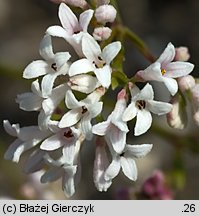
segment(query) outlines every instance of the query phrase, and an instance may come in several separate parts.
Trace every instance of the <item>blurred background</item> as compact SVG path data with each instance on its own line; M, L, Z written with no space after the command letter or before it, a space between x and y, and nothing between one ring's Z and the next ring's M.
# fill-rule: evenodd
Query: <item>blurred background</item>
M39 181L39 174L26 176L23 172L23 160L18 164L3 159L3 154L13 139L6 134L2 126L3 119L7 119L12 123L18 123L22 126L32 125L37 123L37 113L27 113L20 110L15 102L16 95L30 90L30 81L24 80L22 76L23 69L32 61L40 58L38 50L40 41L44 34L46 29L51 25L60 24L57 14L58 6L47 0L22 0L18 1L8 0L0 0L0 87L1 109L0 116L1 120L0 137L0 197L4 198L19 199L66 199L61 189L61 184L59 181L48 185L42 185ZM154 175L154 170L160 170L164 172L164 181L168 182L168 190L172 190L170 194L171 198L178 199L199 199L199 190L198 186L199 178L199 158L197 153L199 146L199 140L197 135L191 144L194 148L184 150L182 154L176 151L174 147L168 143L168 139L162 139L152 134L148 134L136 139L129 136L129 143L140 143L149 142L155 144L152 152L144 159L137 161L139 172L138 182L133 183L127 180L122 174L114 180L114 182L108 192L104 193L96 192L92 178L92 172L94 156L94 146L92 142L87 145L88 148L84 148L82 154L82 161L83 167L82 180L76 189L76 194L70 199L112 199L135 198L140 192L146 179ZM146 43L153 54L157 56L161 53L170 41L176 46L188 46L191 56L189 61L195 64L194 76L198 77L198 67L199 45L198 41L199 33L198 23L199 17L199 1L193 0L167 0L163 1L149 0L118 0L120 11L124 24L138 34ZM131 43L125 43L126 51L125 68L128 75L134 73L138 70L144 68L149 64L139 52L135 48ZM67 49L66 43L60 39L56 39L56 49L63 51ZM191 132L197 134L199 129L190 119L189 127L186 131L187 133ZM157 98L164 95L165 99L169 99L163 88L162 91L158 91ZM158 124L165 123L166 119L162 117ZM175 184L169 184L174 177ZM180 136L186 132L177 132Z

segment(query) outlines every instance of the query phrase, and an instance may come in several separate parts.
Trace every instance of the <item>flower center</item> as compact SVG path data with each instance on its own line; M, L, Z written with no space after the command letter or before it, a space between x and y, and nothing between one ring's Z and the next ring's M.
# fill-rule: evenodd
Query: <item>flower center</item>
M143 100L139 100L137 102L136 100L136 105L140 111L141 110L142 110L146 108L146 102Z
M84 106L82 106L82 112L81 113L83 114L87 112L89 110Z
M55 71L57 71L57 67L56 63L53 63L51 66L51 68Z
M95 60L93 63L94 65L95 63L95 67L98 68L103 68L106 64L106 63L99 55L96 62Z
M67 130L69 131L64 132L64 137L69 138L74 137L74 136L71 129Z
M165 69L161 69L162 76L163 75L165 75L166 71Z

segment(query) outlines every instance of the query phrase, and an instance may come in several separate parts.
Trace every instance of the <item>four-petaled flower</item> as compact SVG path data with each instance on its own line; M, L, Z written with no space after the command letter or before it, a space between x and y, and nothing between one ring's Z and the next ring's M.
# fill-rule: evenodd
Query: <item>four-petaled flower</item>
M99 45L92 36L88 35L84 35L82 39L82 51L86 58L85 58L78 60L71 65L69 71L69 75L72 76L79 74L87 73L92 71L93 72L94 72L98 80L101 84L102 86L107 88L110 86L111 82L111 76L112 70L110 66L111 61L116 57L121 48L121 44L118 40L118 42L114 42L108 45L101 51L101 49Z
M131 102L128 106L126 110L124 111L122 119L125 121L128 121L132 119L137 116L137 119L134 131L134 135L136 136L140 135L144 133L150 128L152 121L152 116L150 112L151 112L158 115L162 115L167 113L171 111L172 107L172 105L168 103L155 101L153 100L154 96L154 93L151 85L150 84L146 84L144 88L140 91L138 87L135 85L132 86L131 82L129 85L131 94Z
M136 75L139 78L143 79L144 81L148 81L152 80L162 82L165 84L172 96L175 95L178 90L178 86L177 81L173 78L176 78L188 75L193 69L194 65L188 62L183 62L179 61L173 62L175 55L175 47L171 44L173 43L169 43L163 52L160 56L156 61L156 62L152 64L147 68L144 70L138 71Z

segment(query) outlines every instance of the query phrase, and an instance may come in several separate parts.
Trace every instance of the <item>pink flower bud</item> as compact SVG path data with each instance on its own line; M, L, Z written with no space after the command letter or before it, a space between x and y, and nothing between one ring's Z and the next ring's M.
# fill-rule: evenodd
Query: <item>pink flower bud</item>
M98 7L95 12L95 16L98 22L101 23L106 24L104 23L111 22L111 24L115 20L117 12L115 8L111 5L102 5Z
M72 6L79 7L83 9L89 8L88 7L88 3L84 0L50 0L50 1L55 3L58 4L62 3L62 2Z
M94 29L93 36L96 40L101 41L105 40L109 38L112 32L112 30L110 28L106 27L98 27Z
M177 47L179 48L175 48L176 53L175 58L176 61L188 61L188 60L190 57L190 55L187 47Z
M184 129L187 123L187 114L186 112L184 103L181 97L182 96L177 95L176 96L172 98L171 103L173 105L172 109L167 115L167 121L169 125L173 128L178 129Z
M195 80L193 76L189 75L186 76L182 77L181 77L177 79L180 90L183 92L190 89L194 87L195 84Z

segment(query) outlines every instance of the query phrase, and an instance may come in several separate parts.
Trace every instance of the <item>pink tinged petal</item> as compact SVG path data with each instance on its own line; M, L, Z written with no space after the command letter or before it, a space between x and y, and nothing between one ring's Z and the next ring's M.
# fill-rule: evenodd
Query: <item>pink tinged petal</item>
M107 134L107 135L109 138L111 144L113 148L116 153L121 154L124 149L126 142L126 132L121 131L119 128L113 125L111 125L111 127Z
M135 181L137 180L137 167L135 162L132 158L128 158L122 157L120 158L122 170L125 176L127 176L130 180Z
M62 181L62 188L64 192L64 193L67 197L71 197L75 192L75 183L74 178L77 171L77 166L71 166L67 167L64 167L64 173Z
M80 108L80 107L84 106L84 102L83 104L82 102L77 100L74 95L72 91L71 90L67 90L65 98L65 103L67 107L67 108L72 109Z
M129 121L133 119L137 114L138 110L136 106L135 107L135 102L132 101L129 105L124 112L122 117L123 121Z
M95 67L93 65L89 60L85 59L81 59L76 61L70 66L68 73L69 73L69 76L73 76L75 75L87 73L91 71L94 71Z
M69 127L74 125L79 121L82 116L81 110L77 109L73 109L75 110L71 110L66 113L62 118L59 124L59 127L62 128Z
M75 144L75 139L73 139L72 142L66 143L65 144L62 150L63 155L65 159L65 163L69 165L73 164L73 163L75 156L75 148L76 142ZM77 142L79 142L78 140Z
M110 86L111 82L111 72L112 72L110 67L111 66L107 65L102 68L96 68L94 71L95 74L98 80L102 85L103 87L108 88Z
M120 158L118 157L116 158L114 158L110 165L108 167L106 171L105 170L105 174L104 177L106 181L109 181L115 178L119 173L121 167L120 162Z
M144 70L138 71L136 75L137 76L145 80L146 81L154 80L156 81L160 81L162 80L161 65L159 62L156 62L152 64Z
M164 67L174 59L175 55L175 48L172 43L169 43L163 52L158 59L157 62L161 63L161 64L163 67L164 70Z
M154 98L154 94L152 86L151 86L148 82L140 92L139 97L138 95L137 100L142 100L146 101L151 100Z
M172 78L164 77L163 81L165 85L169 91L172 96L173 96L177 93L178 89L178 85L176 80Z
M34 61L27 66L23 72L23 78L28 79L30 79L38 77L44 75L48 73L50 69L48 64L45 61L41 60L38 60Z
M3 120L3 125L6 132L10 135L16 137L18 136L20 129L20 128L19 124L12 124L12 126L8 120Z
M150 100L152 101L148 101L147 105L147 109L151 111L149 112L151 112L158 115L162 115L167 113L171 111L173 106L171 104L163 102L154 101Z
M60 26L52 26L50 27L46 30L46 31L47 34L52 35L50 36L65 38L63 39L67 40L71 37L70 36L65 29Z
M68 32L71 36L74 32L79 31L79 24L77 18L70 8L65 4L63 3L61 3L59 7L59 17L62 25L67 32Z
M92 132L91 117L90 119L89 115L85 116L81 119L81 126L82 132L85 136L87 140L91 140L93 136L92 137Z
M63 174L63 169L60 167L53 167L51 168L44 173L44 175L42 175L41 180L40 178L41 183L47 183L55 181L59 179Z
M88 34L85 34L82 39L82 49L83 53L87 59L91 62L96 61L98 61L98 58L101 54L101 50L99 45L95 40L93 37Z
M83 30L83 32L87 32L88 26L93 16L94 11L90 9L88 10L87 10L80 14L79 22L81 27L81 30Z
M117 55L121 49L121 42L117 41L118 42L114 42L108 45L103 49L102 54L102 56L103 60L107 63L105 64L110 64L112 61Z
M141 145L126 145L125 152L125 157L141 158L147 155L151 150L153 146L152 144L143 144Z
M45 35L42 40L40 44L40 48L39 50L40 54L43 58L44 59L47 61L48 61L54 58L54 55L52 47L52 43L51 36L49 35Z
M64 139L62 141L61 137L56 134L57 135L54 135L48 138L41 143L40 148L40 149L48 151L52 151L57 149L64 145L65 144Z
M55 58L54 58L57 68L58 72L62 66L67 63L67 62L70 58L72 56L68 53L70 52L60 52L55 54ZM67 68L65 67L64 69L67 71L61 73L65 75L66 74L67 74L68 71L66 70Z
M134 135L137 136L138 136L145 133L151 126L152 122L152 118L151 113L147 110L139 110L137 114L137 118L135 127L134 131Z
M57 78L57 74L55 73L50 73L46 75L45 75L42 80L41 85L42 93L43 97L46 97L50 95L52 91L55 79Z
M20 103L19 104L20 109L27 111L36 111L40 109L41 109L42 105L43 98L40 97L30 92L26 92L28 93L22 93L24 94L17 95L16 102L16 103Z
M165 77L176 78L188 75L190 73L191 73L194 67L194 65L188 62L182 62L178 61L180 62L172 62L169 64L165 66L167 67L163 68L166 70L165 76L164 74Z
M92 131L93 133L101 136L104 136L107 132L110 126L110 121L106 121L99 123L93 126Z

